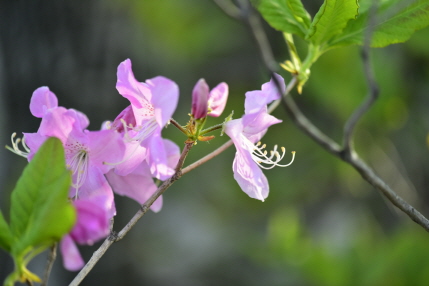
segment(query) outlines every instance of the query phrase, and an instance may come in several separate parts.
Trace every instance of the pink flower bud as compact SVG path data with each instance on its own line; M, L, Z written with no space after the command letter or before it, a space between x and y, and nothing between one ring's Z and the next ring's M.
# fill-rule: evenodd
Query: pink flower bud
M200 79L195 86L192 93L192 114L196 120L197 119L203 118L207 116L208 108L209 88L207 84L204 79Z

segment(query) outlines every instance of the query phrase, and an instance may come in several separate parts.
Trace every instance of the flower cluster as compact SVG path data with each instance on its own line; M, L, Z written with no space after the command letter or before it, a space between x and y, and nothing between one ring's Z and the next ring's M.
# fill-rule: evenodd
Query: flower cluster
M23 151L18 148L20 140L12 138L13 151L30 161L39 148L48 137L58 137L64 146L67 167L72 172L72 184L68 195L77 210L77 221L71 232L62 239L60 246L65 267L70 270L79 270L84 264L76 244L90 245L108 235L111 220L115 215L114 193L132 198L140 204L144 204L156 191L157 186L153 179L166 180L175 173L175 168L180 157L179 147L171 141L161 137L162 130L170 121L188 136L188 142L205 141L211 140L215 136L203 136L209 132L224 127L226 134L231 138L237 149L233 165L234 177L245 193L252 197L263 201L268 196L268 181L259 167L267 169L277 166L288 166L279 164L285 153L284 147L280 156L276 146L269 156L258 142L265 133L268 127L281 121L267 113L267 104L281 97L273 80L263 85L260 91L246 92L245 113L242 118L228 121L219 127L203 129L207 116L219 117L224 110L228 95L228 84L221 83L211 90L203 79L199 80L193 89L192 98L192 107L189 122L184 128L172 119L179 97L179 89L175 82L167 78L160 76L140 82L135 79L132 69L131 62L128 58L118 66L116 87L120 95L129 100L130 104L111 122L105 122L100 131L88 131L89 120L84 113L58 106L58 98L46 87L40 87L33 93L30 104L30 111L36 117L41 118L41 123L37 133L25 133L22 141ZM162 196L150 206L155 213L162 209ZM283 80L279 75L277 81L284 85Z

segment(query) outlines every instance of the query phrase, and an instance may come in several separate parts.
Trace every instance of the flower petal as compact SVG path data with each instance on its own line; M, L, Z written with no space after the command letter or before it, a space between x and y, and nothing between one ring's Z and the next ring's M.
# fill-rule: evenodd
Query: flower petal
M62 239L60 243L60 250L62 254L62 258L64 267L68 270L71 271L77 271L81 269L84 265L84 262L76 245L72 238L68 235L67 235L62 238Z
M151 102L155 110L155 117L160 127L164 127L168 123L174 112L177 106L179 97L179 88L175 82L167 78L160 76L153 78L146 81L146 82L151 91L152 95Z
M257 113L251 114L246 114L242 117L243 123L243 128L242 133L253 143L258 142L265 134L267 130L271 125L276 124L282 122L282 121L273 116L268 114L265 110L262 110Z
M120 176L116 174L112 169L106 176L115 193L121 195L126 196L136 201L140 204L144 204L155 192L158 189L152 178L149 167L146 162L143 162L131 173L125 176ZM162 206L162 199L160 196L154 203L151 208L154 212L158 212Z
M222 82L210 91L208 103L208 107L209 107L211 111L208 115L213 117L217 117L221 115L225 107L227 101L229 89L228 90L228 86L226 83Z
M58 107L58 100L54 93L52 93L48 87L44 86L35 90L31 98L30 105L30 110L33 116L40 118L42 118L46 110Z
M146 85L142 83L137 81L134 76L132 69L132 65L130 59L127 59L118 66L117 73L117 82L116 87L118 91L121 95L129 100L131 104L138 108L142 108L144 102L150 101L151 93L149 89Z
M79 199L90 200L96 203L104 208L107 212L109 218L113 217L116 213L114 201L114 197L112 189L104 175L98 168L90 165L88 167L88 173L86 179L81 187L77 191ZM76 189L72 187L70 190L70 197L74 197L76 194Z
M160 180L165 180L169 178L174 174L174 170L169 166L166 147L163 140L160 135L160 132L156 132L147 140L147 161L153 176Z
M93 200L78 199L73 202L77 212L77 220L75 225L69 235L73 238L73 240L79 244L91 245L101 239L106 237L109 233L109 219L108 214L104 208L104 206L99 204L103 200Z
M279 93L275 80L272 77L270 81L262 85L262 92L266 94L268 103L281 98L285 92L286 88L284 78L279 75L275 73L274 72L274 76L277 80L279 84L281 89L281 93Z

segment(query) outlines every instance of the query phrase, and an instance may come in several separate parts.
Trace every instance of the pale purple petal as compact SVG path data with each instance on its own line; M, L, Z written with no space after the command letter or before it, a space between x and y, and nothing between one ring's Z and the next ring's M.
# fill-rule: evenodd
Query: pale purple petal
M104 204L98 205L104 199L98 200L93 199L92 200L78 199L73 202L77 212L77 220L75 225L71 231L69 235L73 238L73 240L79 244L91 245L101 239L106 237L109 233L109 218L108 214L104 208Z
M192 94L192 109L191 113L195 119L199 119L207 116L208 108L209 88L207 84L204 79L200 79L194 87Z
M75 118L75 128L81 131L82 131L88 127L89 125L89 120L87 116L83 113L79 111L72 109L68 109L68 111L69 115Z
M53 109L48 112L46 112L42 119L41 124L39 128L38 133L42 135L52 137L56 137L61 140L64 144L67 140L74 127L74 123L76 122L76 118L72 116L68 110L62 107L57 108Z
M143 103L150 100L151 94L149 89L146 85L142 83L137 81L134 76L130 59L127 59L118 66L117 75L117 82L116 87L118 91L121 95L129 100L131 104L138 108L143 108Z
M81 256L79 251L75 243L72 238L68 235L65 235L62 239L60 243L60 250L62 254L62 258L64 267L68 270L71 271L77 271L81 269L84 265L84 261Z
M208 115L213 117L217 117L221 115L225 107L227 101L228 95L228 85L224 82L219 84L214 88L210 91L208 103L208 107L209 107L211 111Z
M169 178L174 174L174 170L168 165L168 161L167 152L164 142L160 135L160 132L155 132L147 141L147 153L148 151L147 161L153 176L160 180L165 180Z
M180 151L180 149L178 145L170 140L166 139L163 139L165 149L167 153L167 159L168 163L167 164L170 168L174 169L176 167L181 154Z
M150 89L152 94L151 104L152 104L155 110L155 116L156 120L160 127L164 127L168 123L172 116L177 106L179 97L179 88L175 82L167 78L160 76L153 78L146 81L146 82Z
M254 198L263 201L267 198L269 191L269 187L268 182L265 176L257 164L253 160L251 157L251 153L248 150L237 148L237 150L233 165L234 178L240 186L242 190L252 198Z
M276 124L282 122L282 121L273 116L268 114L264 109L259 112L254 114L246 114L242 117L243 123L243 128L242 133L253 143L258 142L263 136L271 125Z
M122 138L120 134L113 130L109 130L91 131L86 130L85 135L87 136L89 151L90 149L89 159L90 157L90 163L100 169L104 173L106 173L115 166L111 165L120 161L121 162L124 158L125 150L125 146ZM111 164L104 164L109 163Z
M24 135L26 145L29 147L30 151L27 157L27 161L31 161L35 154L48 137L46 136L41 135L38 133L23 133Z
M109 218L113 217L116 213L114 201L114 197L112 189L107 180L101 171L97 168L89 164L88 169L88 173L86 179L83 184L78 190L78 195L79 199L91 200L101 206L107 211ZM71 187L69 193L71 198L76 195L76 188ZM72 179L75 181L75 178Z
M285 92L286 88L284 78L279 75L275 73L274 72L274 76L277 80L279 84L281 89L281 93L279 93L277 86L274 79L273 78L268 82L262 85L262 92L266 94L267 94L267 99L268 103L272 102L272 101L280 99Z
M58 100L54 93L51 92L48 87L44 86L35 90L31 98L30 105L30 110L33 116L40 118L42 118L46 110L58 107Z
M147 151L145 147L141 146L140 142L136 141L132 141L130 142L125 142L125 149L123 163L117 164L119 165L114 165L115 173L119 175L124 176L132 172L138 166L143 162L147 155Z
M150 170L146 162L143 162L131 173L125 176L120 176L116 174L113 170L106 174L106 176L115 193L121 195L126 196L136 201L140 204L144 204L155 192L157 189L157 187L153 180L151 175ZM155 212L158 212L162 207L162 197L159 197L150 208Z

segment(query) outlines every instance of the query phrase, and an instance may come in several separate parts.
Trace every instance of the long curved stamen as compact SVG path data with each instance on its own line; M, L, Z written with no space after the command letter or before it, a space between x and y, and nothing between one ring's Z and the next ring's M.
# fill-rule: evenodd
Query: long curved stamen
M88 173L89 158L86 150L80 150L70 159L68 165L67 163L67 167L71 170L73 175L77 175L75 180L72 184L73 187L76 188L76 194L75 196L77 199L78 195L78 191L85 181L87 177Z
M291 161L287 164L283 165L278 163L284 158L286 150L284 147L281 147L282 154L280 154L277 150L277 145L275 145L269 156L267 156L268 152L265 149L266 145L265 144L261 146L261 142L258 142L254 147L254 152L253 150L252 156L253 160L258 164L258 166L264 169L271 169L277 166L280 167L286 167L292 164L294 160L295 156L295 151L292 152L292 157ZM270 166L265 166L268 165Z
M25 158L27 158L29 153L30 153L30 149L28 147L25 142L25 137L21 138L17 138L15 141L16 133L14 132L11 136L12 147L6 146L6 150L7 149L16 154ZM24 151L19 148L19 145L20 141Z

